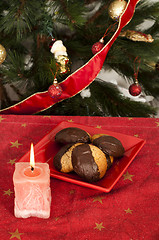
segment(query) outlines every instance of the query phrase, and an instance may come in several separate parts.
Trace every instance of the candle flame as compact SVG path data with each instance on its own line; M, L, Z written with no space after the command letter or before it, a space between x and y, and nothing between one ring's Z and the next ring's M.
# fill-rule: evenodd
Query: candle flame
M30 154L30 164L31 168L35 169L33 168L35 168L35 164L34 151L33 143L31 143Z

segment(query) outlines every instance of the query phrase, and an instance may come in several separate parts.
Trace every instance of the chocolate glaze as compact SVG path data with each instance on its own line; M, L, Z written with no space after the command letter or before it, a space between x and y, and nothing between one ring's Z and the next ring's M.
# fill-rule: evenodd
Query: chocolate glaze
M69 128L65 128L58 132L55 137L55 141L62 144L73 143L81 142L82 143L86 143L90 142L90 138L88 133L87 135L87 132L79 128L71 127Z
M89 144L83 144L74 148L73 152L72 153L72 163L74 171L81 177L87 181L90 182L98 181L100 177L100 175L98 167L92 155L92 153Z
M56 155L55 155L53 160L53 164L58 171L61 171L62 168L61 161L62 156L68 151L73 144L68 144L64 146L63 146Z
M107 171L112 165L111 160L109 155L108 154L104 154L106 155L107 167Z
M99 148L106 154L116 157L120 157L123 156L123 155L125 151L123 146L119 140L114 137L110 136L102 135L104 136L101 136L93 140L93 144L97 146Z

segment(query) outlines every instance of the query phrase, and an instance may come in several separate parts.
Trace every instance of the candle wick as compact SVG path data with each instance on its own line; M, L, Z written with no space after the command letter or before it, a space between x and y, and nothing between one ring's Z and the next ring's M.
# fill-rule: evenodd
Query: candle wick
M34 167L32 165L31 167L31 171L33 172L34 171Z

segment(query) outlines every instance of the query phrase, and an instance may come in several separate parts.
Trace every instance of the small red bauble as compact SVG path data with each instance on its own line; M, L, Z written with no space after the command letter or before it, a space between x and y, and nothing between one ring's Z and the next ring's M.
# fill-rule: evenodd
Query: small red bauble
M92 47L92 52L94 55L100 51L104 46L104 43L100 41L98 42L96 42Z
M58 98L62 93L62 89L60 85L58 84L53 84L49 87L48 92L50 96L50 97L54 98Z
M139 84L133 83L135 84L130 85L129 89L129 93L133 96L138 96L141 92L141 86Z

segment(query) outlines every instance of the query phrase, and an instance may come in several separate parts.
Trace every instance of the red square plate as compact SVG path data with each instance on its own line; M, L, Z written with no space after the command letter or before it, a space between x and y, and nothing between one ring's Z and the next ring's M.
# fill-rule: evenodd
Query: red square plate
M147 141L132 136L126 135L119 133L95 128L84 125L66 122L62 122L53 129L40 141L36 144L34 148L35 156L35 162L48 162L50 169L50 175L55 178L76 184L105 192L109 192L123 174L145 143ZM115 137L121 141L125 149L125 154L120 160L116 160L113 164L111 168L107 171L105 176L99 181L94 183L90 183L86 182L80 178L77 174L73 173L62 173L56 170L53 165L53 159L54 155L58 152L60 148L56 142L55 144L54 138L56 133L64 128L68 127L77 127L82 129L93 135L98 133L102 133L110 135ZM29 156L30 152L28 152L18 161L24 162L29 161Z

